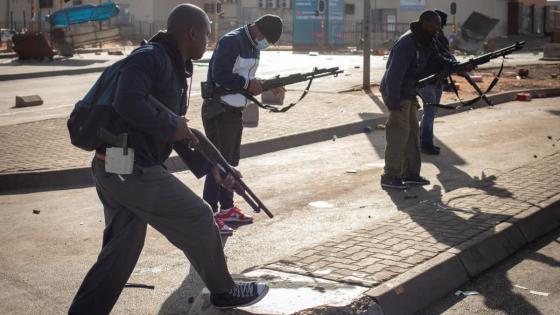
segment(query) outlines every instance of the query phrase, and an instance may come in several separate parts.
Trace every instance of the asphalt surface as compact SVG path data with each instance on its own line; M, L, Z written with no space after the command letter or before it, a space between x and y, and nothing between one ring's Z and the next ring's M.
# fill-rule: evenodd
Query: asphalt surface
M3 92L0 96L0 126L66 116L70 113L76 101L83 97L99 76L100 72L75 75L66 75L29 79L0 81L0 88ZM354 73L352 85L361 85L361 80L363 57L359 55L342 55L320 54L316 56L311 54L285 51L263 51L261 57L257 77L264 78L269 78L279 74L285 75L301 72L310 72L314 67L323 68L338 67L348 73ZM0 75L8 73L43 71L53 71L91 66L108 65L122 57L102 55L84 54L63 62L59 61L54 63L44 62L29 62L21 63L14 61L3 61L0 65ZM191 98L200 99L200 82L205 80L208 67L208 63L202 62L196 62L192 85ZM538 54L528 53L521 53L506 59L506 65L512 66L525 64L540 63ZM15 96L36 95L40 96L45 103L40 106L25 108L13 108L15 104ZM371 73L372 83L379 82L385 68L386 58L382 56L371 56ZM500 65L501 60L496 59L482 67L496 67ZM288 88L302 90L306 85L295 85ZM330 86L330 90L339 91L343 86ZM470 56L460 56L458 60L465 60ZM208 59L212 54L208 51L204 58ZM312 88L316 92L316 83Z
M424 311L417 313L422 315L435 314L455 315L462 314L498 314L521 315L560 314L560 229L550 233L531 245L507 259L481 276L459 288L462 292L475 291L479 294L469 296L450 294L445 298L435 303Z
M257 221L251 225L239 227L233 237L227 240L225 248L231 273L237 274L248 268L269 262L304 247L321 242L352 230L369 226L375 229L375 223L396 213L397 209L390 196L378 186L383 164L384 132L376 129L373 133L357 135L286 150L242 160L240 168L246 181L277 217L271 220L262 215L255 215ZM0 256L0 284L4 289L0 295L0 313L64 313L86 271L95 260L99 250L103 225L102 209L93 187L45 192L29 192L0 196L0 251L8 254ZM557 152L560 138L560 104L557 98L505 104L489 109L481 109L436 119L437 144L442 147L442 156L425 158L422 174L432 181L432 186L426 187L436 199L443 192L470 185L484 174L488 176L497 170L508 169L531 161L535 157ZM184 314L189 308L188 298L199 294L201 287L183 254L153 229L149 229L145 247L130 282L154 285L154 289L125 288L113 314ZM196 180L188 171L175 174L197 193L201 193L203 182ZM324 201L332 204L332 208L316 208L308 204L315 201ZM409 200L411 205L422 200ZM247 207L242 201L237 203L242 207Z

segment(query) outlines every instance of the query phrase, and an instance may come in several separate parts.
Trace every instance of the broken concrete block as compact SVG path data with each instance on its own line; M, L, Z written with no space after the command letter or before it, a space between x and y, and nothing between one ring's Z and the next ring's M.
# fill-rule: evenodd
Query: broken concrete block
M560 59L560 43L549 43L544 45L543 59L549 59L556 60Z
M16 96L15 99L15 107L17 108L22 107L35 106L42 105L43 101L39 95L30 95L26 96Z
M476 82L482 82L483 80L482 75L472 75L470 76L473 81Z
M254 127L258 126L259 114L259 107L255 103L251 102L244 108L242 116L243 124L246 127Z
M531 93L517 93L516 98L519 101L531 101L532 97Z

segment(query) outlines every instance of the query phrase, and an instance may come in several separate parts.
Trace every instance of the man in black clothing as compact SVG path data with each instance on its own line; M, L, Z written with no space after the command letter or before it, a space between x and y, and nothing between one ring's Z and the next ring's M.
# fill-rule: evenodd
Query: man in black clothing
M211 208L191 190L166 170L163 164L170 154L175 141L186 139L197 142L187 125L186 78L192 74L192 60L201 58L205 51L211 23L204 11L193 5L183 4L174 8L169 15L166 32L161 32L130 55L122 66L112 105L116 112L111 127L116 133L128 133L129 152L134 151L134 166L132 172L111 173L106 163L111 157L104 148L98 149L92 163L92 170L97 193L104 207L105 225L102 248L97 260L85 277L69 309L69 314L106 314L110 313L135 266L143 247L148 224L165 236L172 244L183 251L210 291L212 304L219 308L228 308L253 304L262 299L268 290L267 284L234 282L227 268L220 235L214 222ZM193 164L188 166L198 178L211 172L215 180L229 189L234 185L234 177L221 178L216 168L211 170L210 163L193 155ZM150 94L166 105L175 115L156 109L149 101Z

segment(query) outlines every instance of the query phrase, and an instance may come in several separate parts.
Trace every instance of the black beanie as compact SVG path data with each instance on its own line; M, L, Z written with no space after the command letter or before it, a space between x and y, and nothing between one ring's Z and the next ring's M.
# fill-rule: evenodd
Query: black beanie
M444 11L437 9L433 10L440 16L441 22L441 26L443 27L447 25L447 19L448 15Z
M269 43L274 44L278 41L282 33L282 28L283 26L281 18L279 16L267 14L261 17L254 22L258 29L264 35L266 39Z

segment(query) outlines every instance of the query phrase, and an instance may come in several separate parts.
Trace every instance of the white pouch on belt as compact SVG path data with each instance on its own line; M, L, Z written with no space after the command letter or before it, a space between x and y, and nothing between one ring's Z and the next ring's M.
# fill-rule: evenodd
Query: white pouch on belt
M133 174L134 158L134 150L131 148L111 147L106 149L105 160L105 170L107 173L120 174Z

